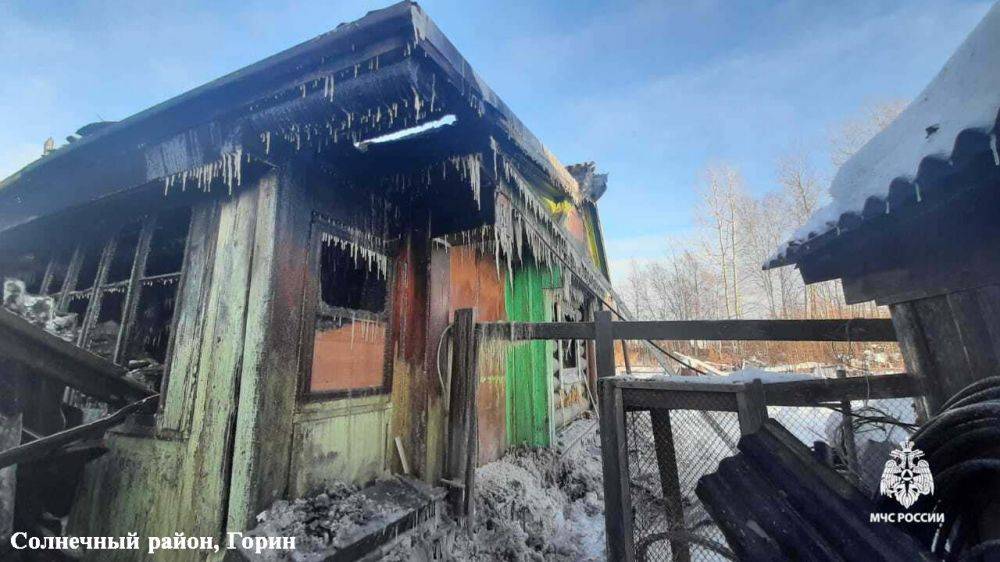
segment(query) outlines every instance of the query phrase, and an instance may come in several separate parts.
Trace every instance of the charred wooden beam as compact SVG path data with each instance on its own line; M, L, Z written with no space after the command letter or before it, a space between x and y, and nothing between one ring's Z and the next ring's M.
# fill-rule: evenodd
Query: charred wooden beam
M795 380L783 382L769 382L763 385L764 401L768 406L815 406L826 403L839 403L843 401L875 399L908 398L923 395L922 380L912 374L901 373L866 377L853 377L838 379ZM667 409L684 409L692 403L698 403L703 410L720 411L738 411L736 395L747 386L738 382L728 382L725 377L690 377L679 379L617 377L615 384L622 389L626 405L630 409L662 408Z
M22 366L26 373L59 381L88 395L112 404L123 404L150 396L152 391L133 381L124 378L125 369L42 330L29 322L8 311L0 311L0 358Z
M911 536L891 525L870 523L869 516L876 507L867 497L830 468L816 461L805 446L776 421L768 420L757 432L741 437L738 454L721 462L716 472L701 477L696 488L696 493L738 557L742 560L835 560L929 561L936 559Z
M474 474L477 462L476 397L478 380L477 363L477 350L474 309L461 309L456 312L452 330L453 344L453 355L451 373L446 472L448 480L462 483L461 489L453 486L451 502L454 511L470 520L473 514Z
M0 468L32 461L54 453L71 444L84 439L101 435L108 429L125 421L129 415L143 411L156 405L159 395L155 394L123 407L112 414L89 423L59 432L0 452Z
M615 340L671 340L680 341L691 340L714 341L820 341L843 342L896 342L896 335L891 319L855 318L851 319L785 320L715 320L693 321L625 321L612 323L612 333ZM513 341L571 339L593 339L595 335L593 322L566 322L524 323L512 322L487 324L484 332L493 337L509 339Z

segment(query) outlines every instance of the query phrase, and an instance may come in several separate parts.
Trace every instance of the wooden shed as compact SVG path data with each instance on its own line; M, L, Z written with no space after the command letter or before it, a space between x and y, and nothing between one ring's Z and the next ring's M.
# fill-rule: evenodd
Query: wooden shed
M975 380L997 375L1000 341L1000 171L997 136L1000 131L1000 6L994 6L923 92L893 123L869 142L840 169L831 187L832 202L819 212L766 267L796 264L807 284L841 278L848 303L872 301L889 306L908 370L924 379L931 414L953 394Z
M14 281L12 301L51 299L54 319L77 315L63 339L124 368L142 367L148 389L161 395L154 415L135 415L106 436L106 453L88 464L70 508L67 532L74 535L213 536L249 527L255 515L277 499L307 495L334 480L362 482L403 469L401 457L422 480L437 484L444 468L447 386L441 339L457 308L474 308L479 320L589 320L610 288L596 203L607 184L591 163L566 168L538 141L476 73L416 3L403 1L116 123L91 124L72 142L46 155L0 183L0 276ZM504 361L481 369L478 394L479 462L489 461L517 442L548 446L555 431L585 409L591 356L582 342L568 341L516 348ZM67 425L101 416L106 411L84 392L66 391L65 405L79 415ZM36 364L1 348L5 378L37 379ZM38 437L64 428L31 428L30 403L2 413Z

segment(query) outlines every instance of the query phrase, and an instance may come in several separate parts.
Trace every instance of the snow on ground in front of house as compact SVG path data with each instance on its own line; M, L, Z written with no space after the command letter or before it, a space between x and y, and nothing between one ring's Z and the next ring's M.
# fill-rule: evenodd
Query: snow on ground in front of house
M580 430L587 433L564 454L554 448L541 449L519 448L511 451L502 458L476 469L475 522L471 534L447 517L436 531L404 537L383 560L398 562L413 560L430 560L432 554L444 560L505 561L603 561L605 544L603 483L597 427L592 419L576 420L566 433L576 435Z
M913 178L922 159L928 156L950 156L957 134L966 129L980 129L986 132L993 127L1000 107L1000 4L996 4L952 56L940 72L908 108L891 124L877 135L840 168L830 187L831 203L817 211L793 236L793 240L804 240L810 232L822 233L845 212L861 211L868 196L886 196L892 180L898 177ZM995 136L991 139L996 164L1000 166L1000 156L997 152L997 140Z
M291 501L279 500L268 509L257 516L258 526L244 535L251 537L296 537L296 551L274 550L265 550L259 553L244 550L243 554L248 559L263 562L282 560L294 560L298 562L309 562L323 560L334 550L356 539L357 532L372 529L399 517L405 511L400 506L373 501L361 493L361 488L350 484L335 482L324 491L312 497L296 499Z

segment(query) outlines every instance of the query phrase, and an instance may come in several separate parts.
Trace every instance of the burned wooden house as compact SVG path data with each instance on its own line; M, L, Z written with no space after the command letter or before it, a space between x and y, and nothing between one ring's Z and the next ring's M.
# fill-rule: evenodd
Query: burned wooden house
M22 392L3 412L11 436L1 449L100 417L108 408L93 393L123 397L159 394L155 411L136 414L104 436L101 455L87 464L68 510L67 534L92 536L161 535L215 536L244 528L273 500L304 495L334 480L361 482L406 469L435 485L442 478L449 396L442 337L456 309L474 308L480 321L588 320L610 288L596 203L607 183L591 163L564 168L474 71L417 4L403 1L123 120L84 127L74 141L53 151L0 183L0 273L7 281L7 304L37 326L2 312L3 383ZM528 344L481 368L477 404L479 462L495 458L512 444L548 445L555 431L586 408L592 357L584 343L570 341ZM60 396L64 404L40 426L34 412L42 397ZM73 374L78 369L103 372L98 384ZM124 390L91 392L95 385L124 385Z

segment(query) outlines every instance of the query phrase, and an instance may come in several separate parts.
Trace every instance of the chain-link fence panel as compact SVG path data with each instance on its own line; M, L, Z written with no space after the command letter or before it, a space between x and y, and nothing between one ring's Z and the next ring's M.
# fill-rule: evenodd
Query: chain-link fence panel
M731 556L725 539L695 494L695 487L702 476L716 471L720 461L736 453L741 431L738 413L730 411L714 411L711 403L698 403L705 394L673 388L663 390L664 397L670 396L671 410L625 404L624 424L627 459L628 493L631 505L631 542L636 560L654 562L703 562L725 560ZM891 450L913 433L917 419L917 401L913 398L892 398L825 403L807 406L767 406L767 415L780 423L812 450L818 459L836 469L869 494L877 490L882 470Z
M819 459L840 471L869 495L878 490L882 471L891 451L912 434L916 424L916 404L914 398L896 398L840 403L811 407L768 406L768 416L779 422L802 442L811 448Z
M653 562L705 562L728 559L721 553L727 549L725 539L695 495L695 486L702 475L715 471L720 461L733 454L740 434L737 413L700 410L694 402L689 409L631 411L626 414L626 435L631 502L633 511L633 541L637 560Z

